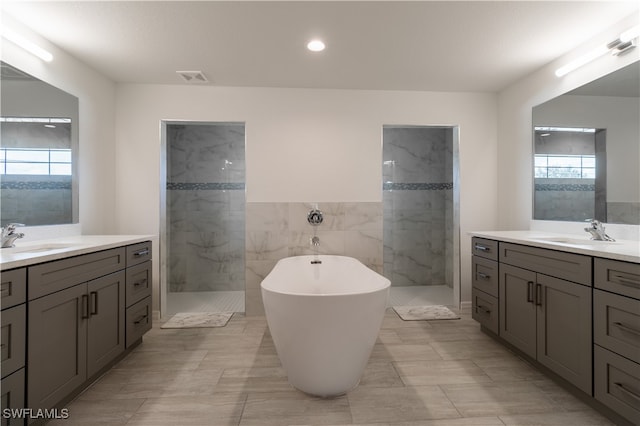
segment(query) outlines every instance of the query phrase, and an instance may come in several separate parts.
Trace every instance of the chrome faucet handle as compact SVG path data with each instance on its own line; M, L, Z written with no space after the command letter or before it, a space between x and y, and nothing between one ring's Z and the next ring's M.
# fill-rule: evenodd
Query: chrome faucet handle
M13 233L16 229L16 227L24 227L25 225L26 224L18 223L11 223L2 228L2 234L5 235L9 235Z

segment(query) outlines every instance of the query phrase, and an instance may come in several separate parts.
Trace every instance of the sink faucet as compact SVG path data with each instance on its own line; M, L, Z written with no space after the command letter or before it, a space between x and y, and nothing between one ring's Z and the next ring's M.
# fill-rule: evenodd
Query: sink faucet
M591 240L610 241L616 241L605 233L605 229L603 225L600 221L593 219L589 219L590 225L589 227L584 228L585 231L591 234Z
M6 226L1 228L1 241L0 248L6 248L13 247L16 239L23 238L24 234L15 232L16 228L20 226L26 226L23 224L15 223L11 223Z

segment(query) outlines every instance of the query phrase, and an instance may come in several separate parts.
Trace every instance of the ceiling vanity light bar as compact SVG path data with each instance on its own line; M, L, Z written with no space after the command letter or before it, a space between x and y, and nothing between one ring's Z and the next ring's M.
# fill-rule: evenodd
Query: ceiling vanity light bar
M613 55L616 56L626 53L636 46L636 40L640 34L640 25L637 25L620 34L618 38L604 45L602 45L582 56L557 69L554 74L558 77L561 77L575 70L592 61L609 52Z
M2 33L2 37L7 40L20 47L26 51L39 58L46 62L50 62L53 60L53 56L51 53L25 37L10 29L3 26Z

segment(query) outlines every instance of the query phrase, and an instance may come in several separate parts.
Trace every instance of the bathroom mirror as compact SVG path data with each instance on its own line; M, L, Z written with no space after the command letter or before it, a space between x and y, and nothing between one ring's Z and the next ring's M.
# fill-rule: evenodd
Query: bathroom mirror
M533 171L534 175L533 202L533 219L538 220L581 221L594 218L607 223L640 225L640 62L636 62L614 72L533 108Z
M0 221L2 226L12 222L24 224L28 226L78 223L78 176L77 169L78 147L78 99L71 95L4 62L0 62L1 67L0 90Z

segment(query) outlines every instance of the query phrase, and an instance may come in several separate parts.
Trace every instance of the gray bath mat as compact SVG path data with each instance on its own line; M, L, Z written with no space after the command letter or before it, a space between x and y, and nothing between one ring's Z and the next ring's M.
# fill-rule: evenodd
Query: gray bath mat
M400 317L405 321L428 320L437 320L460 319L460 316L445 306L441 305L434 305L432 306L394 306L393 308Z
M192 328L224 327L227 323L233 314L234 313L216 313L203 312L199 313L178 313L160 327L163 329Z

